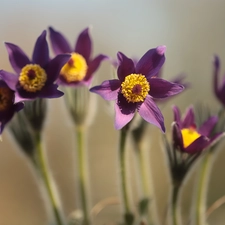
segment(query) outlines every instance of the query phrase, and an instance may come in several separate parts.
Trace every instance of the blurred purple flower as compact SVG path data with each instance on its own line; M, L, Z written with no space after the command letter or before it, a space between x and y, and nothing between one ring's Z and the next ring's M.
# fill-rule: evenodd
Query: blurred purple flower
M92 80L94 72L97 70L101 62L108 57L102 54L97 55L95 58L91 59L92 46L92 42L88 32L90 32L88 28L84 29L79 35L74 48L72 48L67 40L61 33L56 31L51 27L49 27L50 35L50 39L53 50L56 55L64 53L71 53L71 57L67 63L63 67L60 73L59 78L57 82L61 85L74 86L80 85L84 85L89 86Z
M172 83L162 79L155 77L164 63L165 59L164 53L167 47L163 46L160 46L156 48L148 50L139 61L135 65L132 59L128 58L123 53L119 52L117 55L119 62L119 66L117 71L118 79L104 81L101 85L91 88L90 91L98 94L106 100L116 100L115 109L116 114L115 117L115 128L120 129L133 119L136 109L141 117L148 122L153 124L160 128L165 133L164 120L162 113L152 99L153 98L158 99L162 99L179 93L183 90L183 86L178 84Z
M219 76L220 64L220 60L218 56L215 56L214 59L214 72L213 76L214 74L213 80L214 78L214 90L215 94L218 99L223 105L224 107L225 105L225 77L224 75L222 83L223 84L219 85Z
M0 80L0 134L2 133L5 126L12 118L15 112L17 112L24 108L24 103L20 102L19 103L15 103L15 92L8 87L6 83L2 80Z
M212 138L211 135L210 135L218 120L218 116L212 116L207 119L198 129L196 126L195 121L195 117L193 107L188 108L183 118L181 118L179 108L175 106L173 108L174 115L173 132L173 138L174 146L179 149L183 152L190 154L200 153L202 150L208 147L217 141L223 134L222 132L214 135Z
M54 83L58 77L60 71L63 65L67 62L70 57L70 54L59 55L54 58L50 61L49 54L49 50L48 45L46 39L46 31L43 31L41 35L38 38L34 47L32 59L30 60L24 52L17 46L13 44L9 43L5 43L8 52L11 65L16 73L16 74L11 73L3 70L0 71L0 76L11 89L15 91L16 97L15 101L31 100L37 98L57 98L62 96L64 94L58 90L57 91L58 85Z

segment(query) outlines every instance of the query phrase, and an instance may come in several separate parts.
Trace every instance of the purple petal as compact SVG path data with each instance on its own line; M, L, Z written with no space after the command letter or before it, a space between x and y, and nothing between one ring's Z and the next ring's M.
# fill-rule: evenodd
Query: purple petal
M45 69L46 72L48 77L46 84L49 84L54 82L58 77L62 67L67 63L71 56L72 55L66 54L60 54L62 55L58 55L49 62Z
M103 82L102 83L101 85L97 86L91 88L90 91L100 95L103 99L108 100L115 100L117 98L119 89L120 87L120 81L115 79L116 80L107 80Z
M24 108L24 103L23 102L19 102L15 104L14 105L14 109L17 113L18 112Z
M84 79L84 82L86 82L90 80L91 78L93 73L97 70L99 66L102 61L108 58L107 56L100 54L91 61L90 61L88 65L88 69L86 75Z
M117 71L118 77L121 82L123 82L126 76L131 74L134 73L135 73L134 63L130 58L126 57L123 53L119 52L118 52L117 56L119 61L119 66Z
M170 81L170 82L180 84L184 86L184 88L189 88L191 86L190 83L184 81L184 79L188 76L185 74L180 74L176 76L171 80Z
M180 128L182 127L181 122L181 117L179 108L177 106L173 106L172 109L173 109L174 117L174 121L178 124Z
M153 79L149 79L150 87L150 89L149 94L154 98L167 98L167 97L175 95L181 92L184 88L182 85L173 83L170 82L159 78L151 78Z
M29 101L30 99L29 98L25 98L21 97L19 93L17 92L15 92L15 103L24 102L25 101ZM33 99L32 97L31 99Z
M0 78L5 81L5 82L8 86L10 89L15 91L16 89L16 85L18 82L18 76L16 75L3 70L0 70Z
M180 149L182 152L184 148L183 145L183 139L181 131L179 127L179 124L175 122L173 122L172 125L172 129L173 141L173 145L176 149Z
M29 59L25 53L17 46L13 44L9 43L5 43L6 48L8 52L9 57L9 61L10 61L12 67L17 74L19 74L20 73L22 68L26 65L31 63Z
M191 107L193 106L189 107L186 111L182 124L182 128L188 128L194 125L195 125L195 119L193 107Z
M212 138L211 138L207 147L211 147L217 143L223 138L225 137L225 133L223 132L215 134Z
M72 52L72 48L70 47L69 43L65 37L59 32L55 31L52 27L49 27L50 37L50 39L52 47L53 50L56 55L64 53L70 53Z
M57 89L58 87L58 85L57 84L54 84L47 86L42 89L38 97L43 98L58 98L64 95L64 93Z
M38 38L35 44L35 46L33 51L33 55L32 57L33 63L38 64L42 67L44 67L49 61L49 51L48 44L46 40L46 31L43 31L41 35Z
M155 75L158 74L161 68L165 61L165 57L164 54L165 50L165 46L160 46L154 49L151 49L144 54L143 56L139 61L136 66L136 72L140 74L144 75L149 78L150 77Z
M209 143L209 139L205 136L201 136L197 139L187 147L185 148L185 152L189 153L190 154L195 154L201 152L203 149L207 147Z
M90 54L91 56L92 46L92 42L91 40L88 31L89 33L89 28L87 28L83 31L82 31L78 37L77 42L76 40L75 52L80 54L85 58L87 62L89 62Z
M198 130L198 132L202 135L209 137L211 132L218 121L218 117L216 116L211 116L208 120L204 122Z
M128 103L121 93L118 94L118 99L116 103L115 104L115 128L118 130L122 128L128 123L131 121L134 116L136 109L136 104L132 103Z
M149 95L148 95L145 100L141 105L138 111L141 117L148 122L152 124L153 124L158 127L164 132L165 132L164 119L162 114L160 110Z

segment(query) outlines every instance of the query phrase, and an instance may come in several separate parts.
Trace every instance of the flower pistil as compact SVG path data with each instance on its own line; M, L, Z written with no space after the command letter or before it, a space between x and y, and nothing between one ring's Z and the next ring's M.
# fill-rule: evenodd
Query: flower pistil
M191 144L197 139L201 136L196 130L195 127L194 127L190 126L192 127L182 129L181 132L182 135L184 148L188 147Z
M71 57L67 63L63 66L60 73L63 78L68 82L75 82L83 80L86 74L88 68L87 63L84 57L81 55L77 53L72 53Z
M19 78L19 82L23 89L29 92L36 92L41 90L45 84L47 79L47 75L44 69L38 65L36 64L28 64L22 68Z
M128 102L133 102L131 103L139 102L143 102L148 94L148 93L150 90L150 85L148 81L144 75L140 74L131 74L127 76L126 76L125 80L122 82L121 87L121 92Z
M10 89L7 87L0 87L0 111L4 111L8 109L13 105L14 97L14 92Z

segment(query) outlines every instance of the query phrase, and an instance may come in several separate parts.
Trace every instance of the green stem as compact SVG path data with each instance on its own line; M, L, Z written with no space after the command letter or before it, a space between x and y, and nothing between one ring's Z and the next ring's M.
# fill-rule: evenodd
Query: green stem
M199 180L197 187L197 196L196 201L194 206L195 210L195 225L205 225L206 223L206 200L208 184L209 175L209 171L210 169L212 152L210 150L204 157L202 163L201 162L201 167L199 172L199 176L198 180Z
M89 225L90 223L89 218L87 196L87 176L86 172L87 168L86 163L87 160L85 156L84 139L84 129L82 126L78 126L76 127L77 143L77 149L78 165L78 169L79 185L81 201L83 214L84 214L83 225Z
M133 214L131 211L131 209L129 197L127 185L126 170L126 162L125 151L125 147L128 130L127 126L126 128L125 126L122 130L121 128L119 147L119 158L120 174L122 193L122 201L124 205L125 215L125 220L126 224L132 224L133 222Z
M179 224L178 215L178 209L177 204L178 200L178 196L180 188L180 185L176 185L176 183L173 187L172 194L172 225L181 225Z
M36 154L37 158L36 157L37 162L36 164L40 172L43 179L43 181L47 190L48 195L50 199L53 210L53 211L57 225L62 225L64 224L62 216L60 211L58 202L53 190L50 177L48 168L44 154L43 148L42 146L41 137L40 133L39 133L35 135L35 136L37 155Z

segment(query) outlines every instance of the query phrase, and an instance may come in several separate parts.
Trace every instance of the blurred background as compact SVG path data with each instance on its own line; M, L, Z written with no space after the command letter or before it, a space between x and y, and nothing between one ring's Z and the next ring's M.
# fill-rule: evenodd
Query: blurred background
M189 76L185 80L191 83L191 89L172 99L162 107L168 136L170 135L170 125L172 121L172 114L171 105L176 103L183 111L189 105L198 101L205 102L215 109L220 106L214 96L212 81L212 60L214 54L218 54L222 61L222 71L225 71L225 1L219 0L186 1L132 0L127 1L75 0L46 0L32 1L26 0L14 1L10 0L6 1L1 0L0 19L0 68L8 71L12 71L4 45L5 41L18 45L31 57L35 40L43 30L51 26L65 34L71 44L75 43L78 34L87 26L92 27L91 32L94 47L93 55L102 53L116 59L116 53L120 51L131 57L141 57L148 49L161 45L167 45L166 60L162 76L168 80L181 73L185 73ZM34 172L25 156L21 152L5 129L0 146L0 225L33 225L48 224L47 215ZM59 190L64 210L67 216L76 209L76 195L75 172L76 168L74 152L75 143L72 125L64 105L63 99L50 100L49 112L46 125L44 138L50 166ZM98 110L89 132L88 146L89 156L89 164L93 205L105 198L118 196L117 167L117 157L118 135L113 126L114 117L110 114L105 102L98 97ZM168 199L168 172L165 162L165 156L160 146L159 130L153 126L149 133L153 140L148 147L150 158L159 215L162 221ZM225 194L225 163L224 165L225 151L221 150L216 157L210 181L208 205L210 205L217 199ZM95 218L95 224L110 224L110 221L120 221L119 209L117 205L108 207ZM188 215L187 207L193 194L191 187L191 181L195 178L190 178L185 185L182 198L183 206L182 210L184 214ZM109 62L104 61L96 74L98 83L112 76L112 67ZM224 225L225 217L223 206L209 217L213 224ZM129 147L129 159L131 166L134 161L132 151ZM129 175L133 183L131 188L136 189L133 175Z

